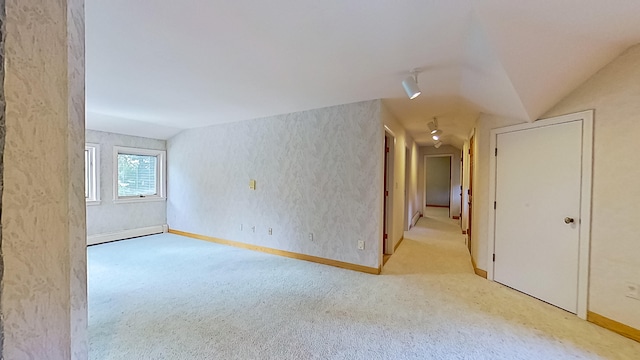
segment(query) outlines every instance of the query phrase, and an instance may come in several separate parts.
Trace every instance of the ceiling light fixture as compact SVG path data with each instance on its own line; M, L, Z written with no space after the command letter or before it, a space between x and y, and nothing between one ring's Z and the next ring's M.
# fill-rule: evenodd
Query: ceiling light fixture
M437 130L437 125L433 122L429 122L428 125L429 130L431 134L434 134Z
M438 141L437 140L434 144L434 146L436 149L440 147L442 144L442 142Z
M428 125L429 129L431 134L435 134L438 130L438 122L436 117L434 117L432 122L429 122Z
M411 71L411 76L402 81L402 84L407 95L411 100L416 98L422 93L418 86L418 80L417 76L419 72L415 69Z
M434 141L438 141L439 140L442 133L442 131L441 130L437 130L434 132L432 132L432 138Z

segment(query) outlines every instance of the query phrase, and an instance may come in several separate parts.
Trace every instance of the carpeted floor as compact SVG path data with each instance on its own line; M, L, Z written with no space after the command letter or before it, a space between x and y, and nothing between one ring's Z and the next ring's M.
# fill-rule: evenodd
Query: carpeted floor
M121 359L467 359L640 359L640 344L584 321L564 311L474 275L462 237L453 221L435 217L421 219L417 226L405 234L405 240L388 262L381 276L371 275L164 234L89 247L89 312L90 358L98 360Z

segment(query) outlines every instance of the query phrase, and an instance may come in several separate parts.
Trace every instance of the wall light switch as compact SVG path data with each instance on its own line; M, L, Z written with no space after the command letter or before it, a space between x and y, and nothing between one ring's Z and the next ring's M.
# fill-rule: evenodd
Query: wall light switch
M361 240L359 240L357 244L357 248L360 250L364 250L365 248L365 242Z
M268 231L268 235L272 235L273 234L272 229L273 228L269 228Z
M251 190L255 190L256 188L256 180L252 179L251 179L249 183L249 186Z

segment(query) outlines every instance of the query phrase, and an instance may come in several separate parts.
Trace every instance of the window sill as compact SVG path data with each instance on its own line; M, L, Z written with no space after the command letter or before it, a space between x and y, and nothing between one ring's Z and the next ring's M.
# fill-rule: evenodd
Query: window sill
M166 197L131 197L133 198L128 198L114 199L113 202L115 204L138 203L143 202L155 202L166 201Z
M101 204L101 200L86 200L86 204L87 206L91 206L100 205Z

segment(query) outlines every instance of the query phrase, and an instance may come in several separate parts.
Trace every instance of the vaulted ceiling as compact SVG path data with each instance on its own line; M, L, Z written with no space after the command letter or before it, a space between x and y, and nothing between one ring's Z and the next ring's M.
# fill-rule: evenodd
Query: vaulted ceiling
M629 46L640 42L640 0L542 0L448 0L362 1L256 0L108 1L86 0L87 93L87 128L150 137L167 138L184 129L380 98L419 143L430 144L425 123L436 116L445 134L444 141L459 146L469 132L480 112L512 118L516 121L532 121ZM412 68L420 68L419 83L424 94L414 100L408 100L400 84Z

